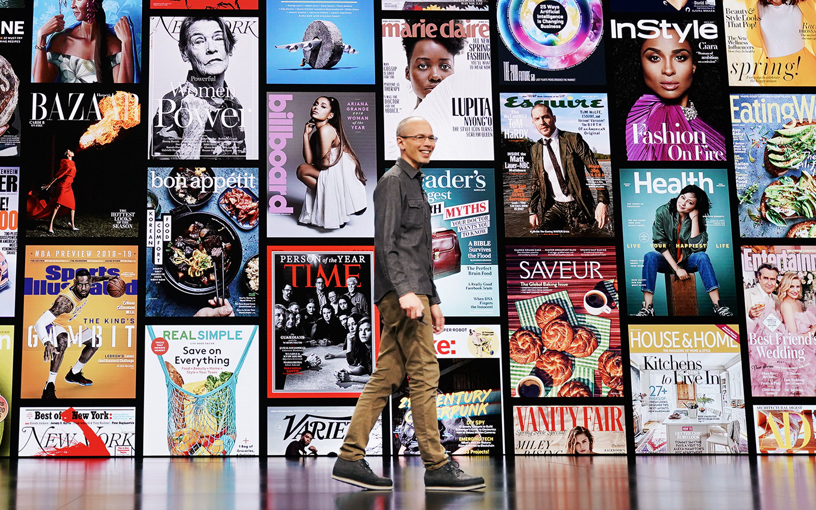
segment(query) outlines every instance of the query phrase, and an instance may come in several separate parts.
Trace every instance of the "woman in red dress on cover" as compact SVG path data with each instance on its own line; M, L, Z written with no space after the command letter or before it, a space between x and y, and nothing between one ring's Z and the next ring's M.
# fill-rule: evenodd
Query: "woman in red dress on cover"
M30 219L42 219L51 215L48 233L53 233L54 220L62 206L70 211L71 220L69 225L73 231L78 231L75 222L75 201L72 184L76 174L76 166L73 160L74 153L70 149L65 152L65 158L60 161L59 171L51 183L42 188L46 191L56 184L55 192L49 202L37 199L32 192L29 197L27 211Z

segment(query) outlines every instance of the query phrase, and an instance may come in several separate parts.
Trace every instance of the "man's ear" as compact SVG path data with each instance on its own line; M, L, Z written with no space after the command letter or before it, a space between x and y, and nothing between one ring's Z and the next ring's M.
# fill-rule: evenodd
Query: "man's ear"
M179 53L181 53L182 60L185 62L189 62L189 58L186 50L183 50Z

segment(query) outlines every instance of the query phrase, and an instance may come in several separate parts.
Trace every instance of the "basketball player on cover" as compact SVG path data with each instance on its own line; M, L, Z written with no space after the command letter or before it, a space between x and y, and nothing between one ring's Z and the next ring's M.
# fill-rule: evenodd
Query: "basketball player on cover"
M111 276L91 276L87 269L78 269L71 285L63 290L56 298L50 309L44 312L34 325L37 334L44 347L43 362L50 362L50 373L42 395L42 399L56 399L55 388L55 381L68 345L67 326L79 316L87 301L92 284L119 278ZM68 372L65 377L66 382L83 386L92 386L92 381L84 377L82 369L90 360L101 345L101 339L94 336L92 329L82 328L78 340L84 347L76 363Z

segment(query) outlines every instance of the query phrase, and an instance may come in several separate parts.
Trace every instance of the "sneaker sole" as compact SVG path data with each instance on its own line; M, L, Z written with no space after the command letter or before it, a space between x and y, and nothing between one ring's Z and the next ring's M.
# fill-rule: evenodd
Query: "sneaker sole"
M393 486L380 486L368 484L355 480L347 478L340 477L332 474L332 479L345 483L368 490L389 491L393 491Z
M486 487L486 483L477 484L468 486L425 486L426 491L470 491L475 490L482 489Z
M76 384L82 386L90 386L94 383L87 383L87 384L70 380L69 379L65 379L65 382L72 384Z

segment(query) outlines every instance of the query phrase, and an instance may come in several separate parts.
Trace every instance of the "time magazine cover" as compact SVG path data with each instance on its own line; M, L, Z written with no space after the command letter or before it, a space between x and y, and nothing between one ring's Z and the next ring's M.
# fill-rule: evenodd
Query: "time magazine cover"
M20 172L18 167L0 167L0 317L15 317L17 266L18 234L19 228L19 201L18 197Z
M20 155L20 134L21 126L20 103L20 83L27 83L27 73L24 67L27 59L26 52L26 42L25 23L21 12L12 14L8 11L3 11L4 21L0 26L0 80L4 84L0 96L0 157L15 156Z
M12 426L13 420L11 411L13 402L12 397L12 384L14 379L13 364L14 326L0 326L0 457L7 457L10 453L10 443L12 432Z
M294 452L298 452L298 456L310 455L321 456L338 456L355 408L353 406L313 407L307 408L301 407L267 407L267 455L292 457ZM367 456L378 456L383 454L383 442L382 415L371 430L365 452ZM302 436L307 433L312 435L308 445Z
M23 294L22 366L20 375L21 399L79 398L84 399L124 399L136 397L137 302L138 247L132 246L28 245L26 249Z
M150 40L151 62L149 90L149 106L145 111L150 121L148 157L156 160L253 160L258 158L258 44L259 30L258 17L225 17L197 14L185 17L150 17ZM201 49L206 42L207 50Z
M429 122L438 140L432 156L433 161L449 160L456 161L493 160L493 110L491 84L490 28L488 20L432 19L386 19L382 21L384 113L383 126L386 160L395 160L401 155L396 140L396 128L400 121L409 116L420 116Z
M266 82L270 84L324 84L374 85L375 81L374 32L374 0L323 2L313 2L309 0L271 0L267 2Z
M730 96L730 102L740 233L741 237L796 238L816 238L816 202L809 198L812 189L816 189L812 168L816 158L813 139L816 135L816 112L816 94L735 94Z
M608 103L606 94L583 94L501 93L500 97L503 192L505 208L505 237L531 237L539 235L553 235L565 237L612 237L614 233L614 205L609 134ZM554 172L556 164L561 173L562 183Z
M31 113L28 132L38 140L37 149L26 156L26 194L26 236L31 237L134 237L138 234L137 197L131 191L139 188L144 169L140 162L141 147L144 139L141 123L142 97L130 91L112 89L107 92L31 92Z
M625 415L623 406L513 406L513 415L515 455L581 455L604 454L626 454Z
M634 416L634 442L637 454L748 454L748 435L745 416L739 325L629 325L630 369L632 376Z
M267 93L268 131L267 159L268 183L267 237L303 238L318 235L322 237L374 237L374 216L373 195L377 180L377 165L375 93L315 92ZM329 140L339 140L339 145L332 145Z
M357 398L372 373L379 346L379 319L373 300L374 281L373 246L330 247L270 246L267 253L269 282L268 317L268 398L344 397Z
M504 455L504 446L501 381L501 335L499 325L471 325L446 325L442 333L434 335L434 342L440 370L439 386L437 392L437 415L441 442L450 455ZM412 416L409 382L405 381L391 397L391 414L392 418L391 435L394 454L419 456L419 449Z
M432 242L434 266L434 281L446 316L499 316L499 287L494 172L493 168L469 169L453 169L423 168L423 187L431 208Z
M622 361L620 347L619 301L615 250L611 247L589 246L550 247L528 246L507 246L507 281L509 324L510 386L505 392L514 397L623 397Z
M736 286L734 278L734 254L732 244L731 215L729 203L728 176L726 169L678 170L662 169L623 169L619 170L624 249L623 253L627 304L626 313L631 316L641 313L662 316L727 316L729 312L737 316ZM718 313L717 307L727 307Z
M257 169L251 168L176 167L172 168L151 168L147 170L148 202L146 228L147 244L146 272L147 278L145 315L149 317L254 317L258 315L259 266L259 187Z
M132 407L76 407L20 407L20 419L18 456L23 457L131 457L135 456L136 438L136 409Z
M152 397L145 399L143 419L144 435L144 455L149 456L217 456L258 455L259 431L258 400L259 396L258 351L258 326L165 326L154 325L146 327L144 394Z
M658 16L646 19L629 15L616 15L611 21L610 60L616 63L613 73L613 84L617 92L612 127L617 137L616 146L626 146L626 161L714 162L726 160L727 112L720 96L714 92L723 89L726 84L720 73L722 50L718 45L719 29L717 22L689 16L667 19Z
M808 405L773 405L754 406L755 416L755 431L754 436L758 453L765 454L801 454L812 455L816 454L816 439L814 435L814 422L813 418L814 406Z

